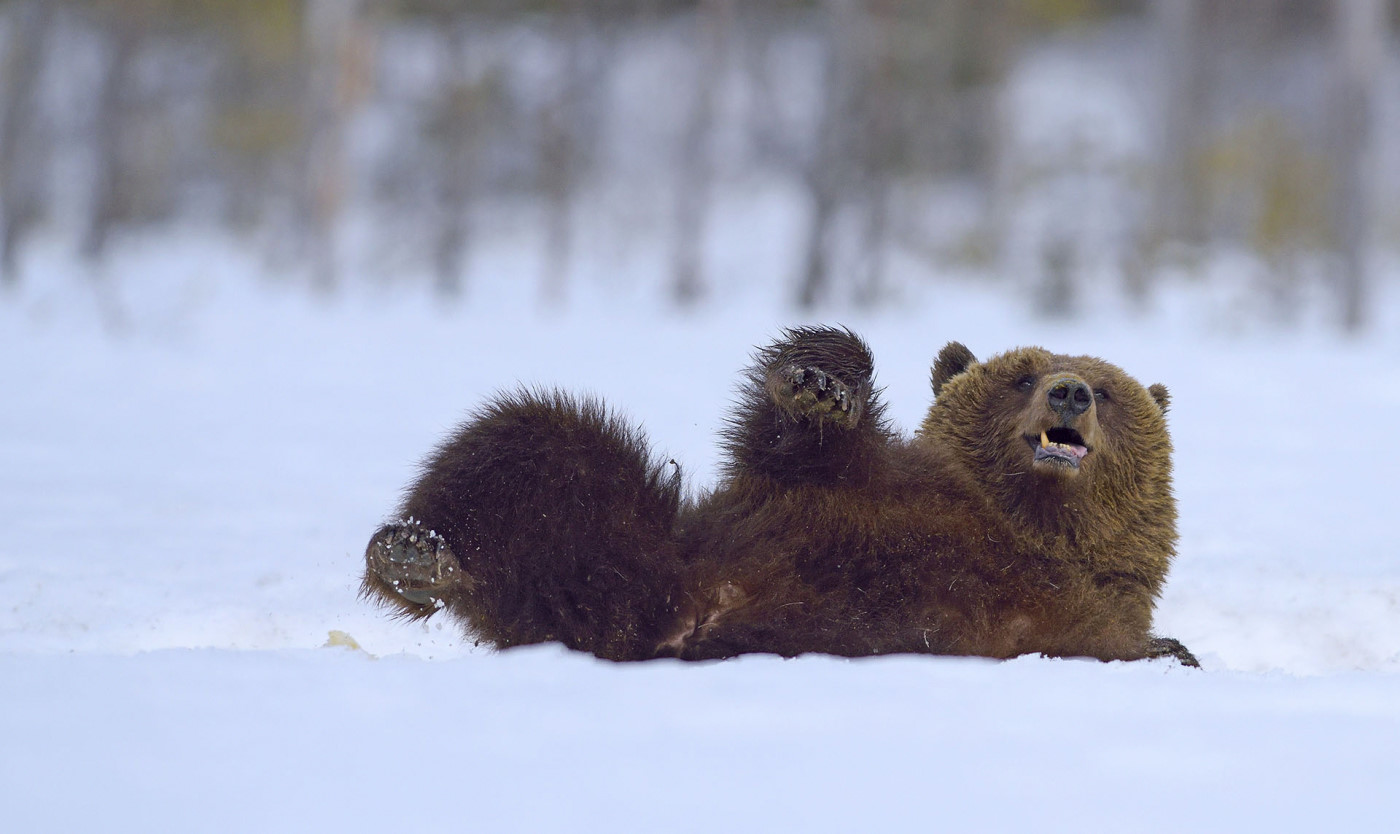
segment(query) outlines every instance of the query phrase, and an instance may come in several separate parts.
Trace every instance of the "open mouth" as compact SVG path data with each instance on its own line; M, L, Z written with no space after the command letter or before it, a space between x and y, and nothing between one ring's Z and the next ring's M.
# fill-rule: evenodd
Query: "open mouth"
M1058 466L1067 466L1076 470L1083 459L1090 451L1079 431L1068 428L1057 427L1041 431L1039 438L1027 436L1026 440L1034 450L1034 464L1045 463Z

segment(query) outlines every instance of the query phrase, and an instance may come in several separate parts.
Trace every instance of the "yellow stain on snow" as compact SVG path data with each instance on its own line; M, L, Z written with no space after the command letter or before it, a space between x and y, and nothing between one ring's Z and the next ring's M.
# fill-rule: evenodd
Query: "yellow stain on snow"
M328 633L328 638L322 648L328 648L341 647L360 652L369 655L353 637L346 632L339 630L330 630Z

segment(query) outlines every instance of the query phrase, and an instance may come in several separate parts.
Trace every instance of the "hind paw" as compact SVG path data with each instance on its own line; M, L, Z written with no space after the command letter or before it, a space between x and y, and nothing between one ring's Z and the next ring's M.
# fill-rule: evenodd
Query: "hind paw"
M366 553L367 569L385 585L405 600L413 604L441 606L443 598L449 591L461 585L464 578L457 560L442 536L411 519L382 527L371 540Z
M860 415L856 396L848 385L817 367L789 365L775 370L770 374L770 392L777 403L793 413L815 418L832 420L847 425L853 425Z

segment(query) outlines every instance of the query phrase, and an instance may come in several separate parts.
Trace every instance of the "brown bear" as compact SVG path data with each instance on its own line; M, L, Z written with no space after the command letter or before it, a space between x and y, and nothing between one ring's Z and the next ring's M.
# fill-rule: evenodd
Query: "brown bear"
M1129 660L1167 656L1198 665L1181 643L1151 634L1152 612L1174 553L1176 535L1166 388L1146 388L1106 361L1020 347L980 364L960 342L944 346L932 368L934 403L913 438L896 437L884 416L868 347L847 329L799 327L759 352L724 438L726 457L718 487L694 500L682 499L679 466L653 457L639 432L593 403L560 394L523 391L498 397L465 423L426 461L393 520L376 531L367 548L362 593L416 619L444 610L478 640L500 648L553 641L612 660L722 658L750 652L858 656L910 652L1007 658L1027 653Z

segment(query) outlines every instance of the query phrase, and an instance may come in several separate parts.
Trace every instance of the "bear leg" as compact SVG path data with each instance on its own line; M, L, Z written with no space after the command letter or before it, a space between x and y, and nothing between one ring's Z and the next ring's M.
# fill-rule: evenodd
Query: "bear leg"
M639 659L653 656L679 616L681 558L674 528L679 507L680 479L678 467L652 459L641 433L606 412L600 404L558 394L523 392L496 398L465 423L427 461L396 515L399 520L378 530L366 551L365 591L410 617L427 617L440 610L460 623L471 637L500 648L552 641L608 659Z
M761 475L787 484L857 484L869 478L893 439L873 384L873 359L867 346L848 330L826 327L788 329L780 340L758 352L736 412L724 436L730 462L730 476Z

